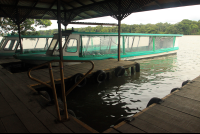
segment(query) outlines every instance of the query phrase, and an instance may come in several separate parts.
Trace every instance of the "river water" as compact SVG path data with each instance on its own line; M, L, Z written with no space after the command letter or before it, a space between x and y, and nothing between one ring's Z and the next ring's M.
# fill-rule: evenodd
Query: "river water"
M181 87L183 81L190 80L195 78L200 75L200 36L183 36L179 42L179 49L177 54L169 56L161 57L150 59L139 60L136 62L140 63L141 68L140 72L133 75L126 74L120 78L114 78L98 85L94 84L87 85L83 88L75 89L67 98L68 108L74 111L78 119L79 119L93 128L100 132L102 132L107 129L117 121L120 117L127 116L129 117L140 111L144 109L151 98L155 97L162 98L169 94L172 88Z

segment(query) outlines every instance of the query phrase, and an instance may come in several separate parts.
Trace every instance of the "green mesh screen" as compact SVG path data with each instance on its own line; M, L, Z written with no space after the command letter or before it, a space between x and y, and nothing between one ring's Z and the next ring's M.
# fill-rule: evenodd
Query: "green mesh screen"
M23 53L30 53L45 52L47 50L50 43L52 39L53 38L23 38L23 43L22 41L23 45Z
M124 44L125 42L125 52L132 52L147 51L153 51L153 37L149 37L135 36L126 36L125 39Z
M174 37L155 37L155 50L167 48L173 48L173 41Z
M159 37L139 36L121 36L121 40L120 38L121 44L121 53L124 54L132 52L137 52L154 51L154 46L153 38L155 38L155 50L163 49L168 48L173 48L173 45L174 37ZM82 36L82 47L80 48L82 53L81 53L83 57L87 57L94 56L92 57L98 56L113 55L117 55L118 51L118 36Z
M82 36L82 55L83 57L94 56L101 56L111 54L117 54L118 49L117 45L118 47L118 36ZM121 40L121 52L123 52L122 47L122 37Z

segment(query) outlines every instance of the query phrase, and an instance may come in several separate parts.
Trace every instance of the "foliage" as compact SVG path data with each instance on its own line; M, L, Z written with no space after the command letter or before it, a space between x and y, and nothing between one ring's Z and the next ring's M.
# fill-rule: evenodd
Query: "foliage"
M121 24L121 32L126 33L142 33L161 34L175 34L194 35L200 35L200 20L198 21L194 21L186 19L182 20L182 21L175 24L165 23L149 24L143 25L145 24L132 24L134 25ZM116 26L99 26L93 27L89 26L85 28L74 28L75 31L84 32L118 32L118 27ZM53 35L53 34L58 32L57 28L52 30L38 31L42 35Z
M20 26L20 30L22 35L37 35L41 34L37 31L36 31L35 27L41 27L39 28L50 26L52 24L50 20L36 19L27 19L21 23ZM0 21L0 33L1 35L9 33L18 33L18 27L14 21L12 19L8 18L1 18Z

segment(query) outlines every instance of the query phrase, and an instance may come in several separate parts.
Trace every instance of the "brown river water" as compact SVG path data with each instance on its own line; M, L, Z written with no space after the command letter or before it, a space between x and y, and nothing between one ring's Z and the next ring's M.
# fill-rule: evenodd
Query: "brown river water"
M200 36L183 36L179 42L179 49L176 55L172 55L163 57L159 57L151 59L138 60L137 62L140 63L140 73L133 74L132 76L126 73L123 77L115 78L115 77L100 84L91 84L81 88L77 88L71 92L67 99L68 108L74 111L78 119L100 132L107 130L110 126L115 124L117 120L121 117L127 116L130 117L144 109L151 98L155 97L162 98L169 94L173 88L181 87L183 81L190 80L195 78L200 75Z

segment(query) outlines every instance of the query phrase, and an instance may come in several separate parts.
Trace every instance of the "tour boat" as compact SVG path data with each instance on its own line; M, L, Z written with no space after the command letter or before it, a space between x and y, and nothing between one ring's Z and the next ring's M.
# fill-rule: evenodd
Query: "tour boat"
M62 31L62 44L63 60L92 60L117 59L118 57L118 33L110 33L84 32L66 31ZM178 49L179 49L178 44L178 39L184 35L178 34L155 34L133 33L120 33L120 56L122 60L135 60L145 58L149 58L157 56L161 56L171 54L176 54ZM18 54L20 53L15 54L15 58L19 59L24 62L32 64L41 64L53 60L58 60L60 59L59 55L59 51L58 34L54 34L53 38L45 54L36 54L28 53Z
M48 48L50 41L51 40L48 40L53 38L53 36L44 36L38 35L30 36L26 35L28 36L21 36L23 47L22 54L32 53L33 54L45 54ZM18 54L20 54L19 37L18 35L8 35L3 37L0 43L0 58L13 58L13 55Z

